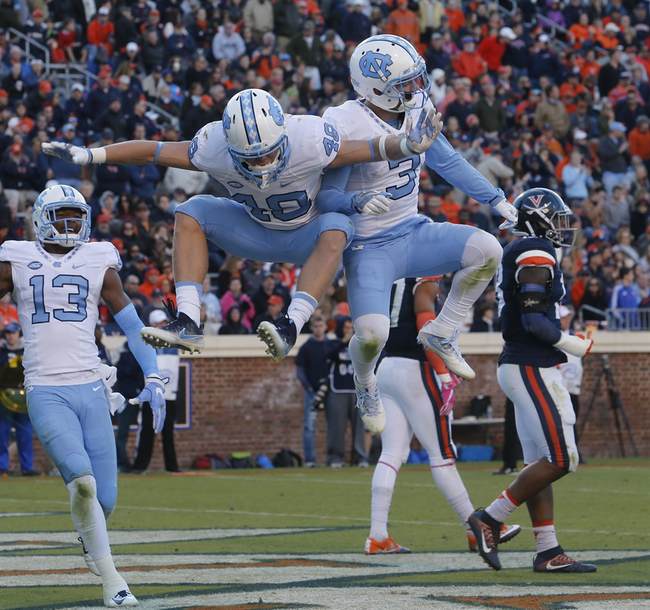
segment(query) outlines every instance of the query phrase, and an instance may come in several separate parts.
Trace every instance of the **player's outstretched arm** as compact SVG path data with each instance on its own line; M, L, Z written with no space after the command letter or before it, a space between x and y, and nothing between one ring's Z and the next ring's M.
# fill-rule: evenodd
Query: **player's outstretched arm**
M455 150L444 136L440 135L435 140L425 154L425 164L441 176L444 180L481 203L490 205L508 221L516 223L517 213L514 207L506 200L504 192L490 183L485 177Z
M351 171L351 166L344 166L326 172L322 180L321 188L315 200L315 204L320 213L337 212L349 215L359 213L371 215L382 215L390 209L390 197L387 193L378 191L356 192L346 190L347 185Z
M333 168L360 163L387 160L397 160L421 154L427 151L439 135L442 128L442 118L433 105L429 103L412 117L407 117L406 133L398 135L385 135L369 140L342 140L337 155L328 167Z
M156 354L155 350L144 342L139 332L144 326L129 298L124 291L120 277L115 269L109 268L106 272L102 289L102 297L111 311L115 320L126 336L129 348L140 366L145 376L145 387L136 398L129 400L133 404L149 403L153 413L153 427L155 433L161 432L164 424L166 412L166 404L164 396L164 387L165 383L158 370Z
M13 288L13 284L11 263L4 261L0 263L0 299L6 294L12 292Z
M189 154L190 142L161 142L142 140L132 140L109 145L104 147L92 148L81 147L59 142L53 142L43 143L42 149L45 153L79 165L102 164L118 164L141 165L152 163L163 166L175 167L190 170L198 170L190 161Z

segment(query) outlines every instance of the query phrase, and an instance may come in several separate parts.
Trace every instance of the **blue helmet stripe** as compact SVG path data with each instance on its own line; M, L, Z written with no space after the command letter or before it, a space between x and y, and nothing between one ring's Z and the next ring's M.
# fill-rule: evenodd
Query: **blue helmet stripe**
M387 36L379 37L375 38L374 41L381 41L386 42L393 43L399 46L405 50L409 55L413 61L417 61L419 57L417 55L414 57L412 52L408 45L405 45L399 37L390 35L385 35Z
M64 195L64 197L67 197L74 198L74 194L73 190L69 187L64 185L60 185Z
M259 131L253 106L252 91L246 91L240 95L240 106L242 113L243 121L247 139L249 144L257 144L261 143L261 139Z

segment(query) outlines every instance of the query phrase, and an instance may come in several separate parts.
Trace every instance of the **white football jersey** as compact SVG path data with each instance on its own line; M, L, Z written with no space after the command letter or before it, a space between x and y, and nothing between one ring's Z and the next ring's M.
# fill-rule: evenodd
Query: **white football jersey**
M64 385L86 383L99 378L97 371L100 364L95 338L95 328L98 318L98 307L105 273L108 268L121 269L120 255L110 242L82 243L64 255L47 253L37 241L7 241L0 246L0 261L11 262L13 285L13 298L17 306L24 339L24 353L25 385Z
M232 199L245 205L252 218L271 229L287 230L297 228L309 222L318 213L313 204L320 188L323 171L335 158L340 145L340 137L336 130L319 117L286 115L286 121L290 152L288 164L276 180L263 190L238 172L229 153L221 121L212 122L201 128L192 141L189 152L190 160L195 167L207 173L227 189Z
M353 165L346 190L351 191L386 191L392 198L390 209L387 213L377 216L358 214L351 216L354 223L356 237L369 237L386 230L417 214L418 208L419 180L420 167L424 159L424 155L416 155L399 161L372 162ZM339 106L328 108L323 116L326 121L334 125L343 140L369 140L384 135L399 135L403 133L403 127L396 129L383 121L361 102L355 100L346 102Z

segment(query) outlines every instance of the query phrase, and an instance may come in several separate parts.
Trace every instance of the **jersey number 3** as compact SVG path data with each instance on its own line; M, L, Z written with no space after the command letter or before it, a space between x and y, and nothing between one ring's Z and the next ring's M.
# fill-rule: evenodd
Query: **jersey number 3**
M77 291L68 293L68 303L75 308L70 310L59 308L52 310L52 314L56 320L63 322L81 322L87 318L87 299L89 288L88 280L84 277L75 275L60 274L52 279L52 288L63 288L67 286L76 287ZM33 290L34 310L32 317L32 324L48 323L50 319L50 314L46 309L44 298L44 275L37 275L30 278L29 283Z

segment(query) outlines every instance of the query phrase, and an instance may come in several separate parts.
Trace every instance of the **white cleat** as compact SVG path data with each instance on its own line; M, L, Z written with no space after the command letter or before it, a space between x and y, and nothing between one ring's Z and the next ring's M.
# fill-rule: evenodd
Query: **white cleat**
M445 338L431 333L431 320L418 333L417 341L427 349L437 354L442 359L449 370L465 380L473 380L476 376L474 370L470 367L463 357L457 343L458 331L449 338Z
M104 591L104 606L109 608L130 607L134 607L140 605L137 599L126 587L116 592L113 588L113 593Z
M357 397L356 407L361 411L361 418L367 431L373 434L381 433L384 429L385 425L385 414L383 405L377 388L366 388L359 385L355 376L354 380Z
M89 571L95 575L101 576L95 562L90 555L87 550L81 537L78 537L77 540L82 546L84 560Z

